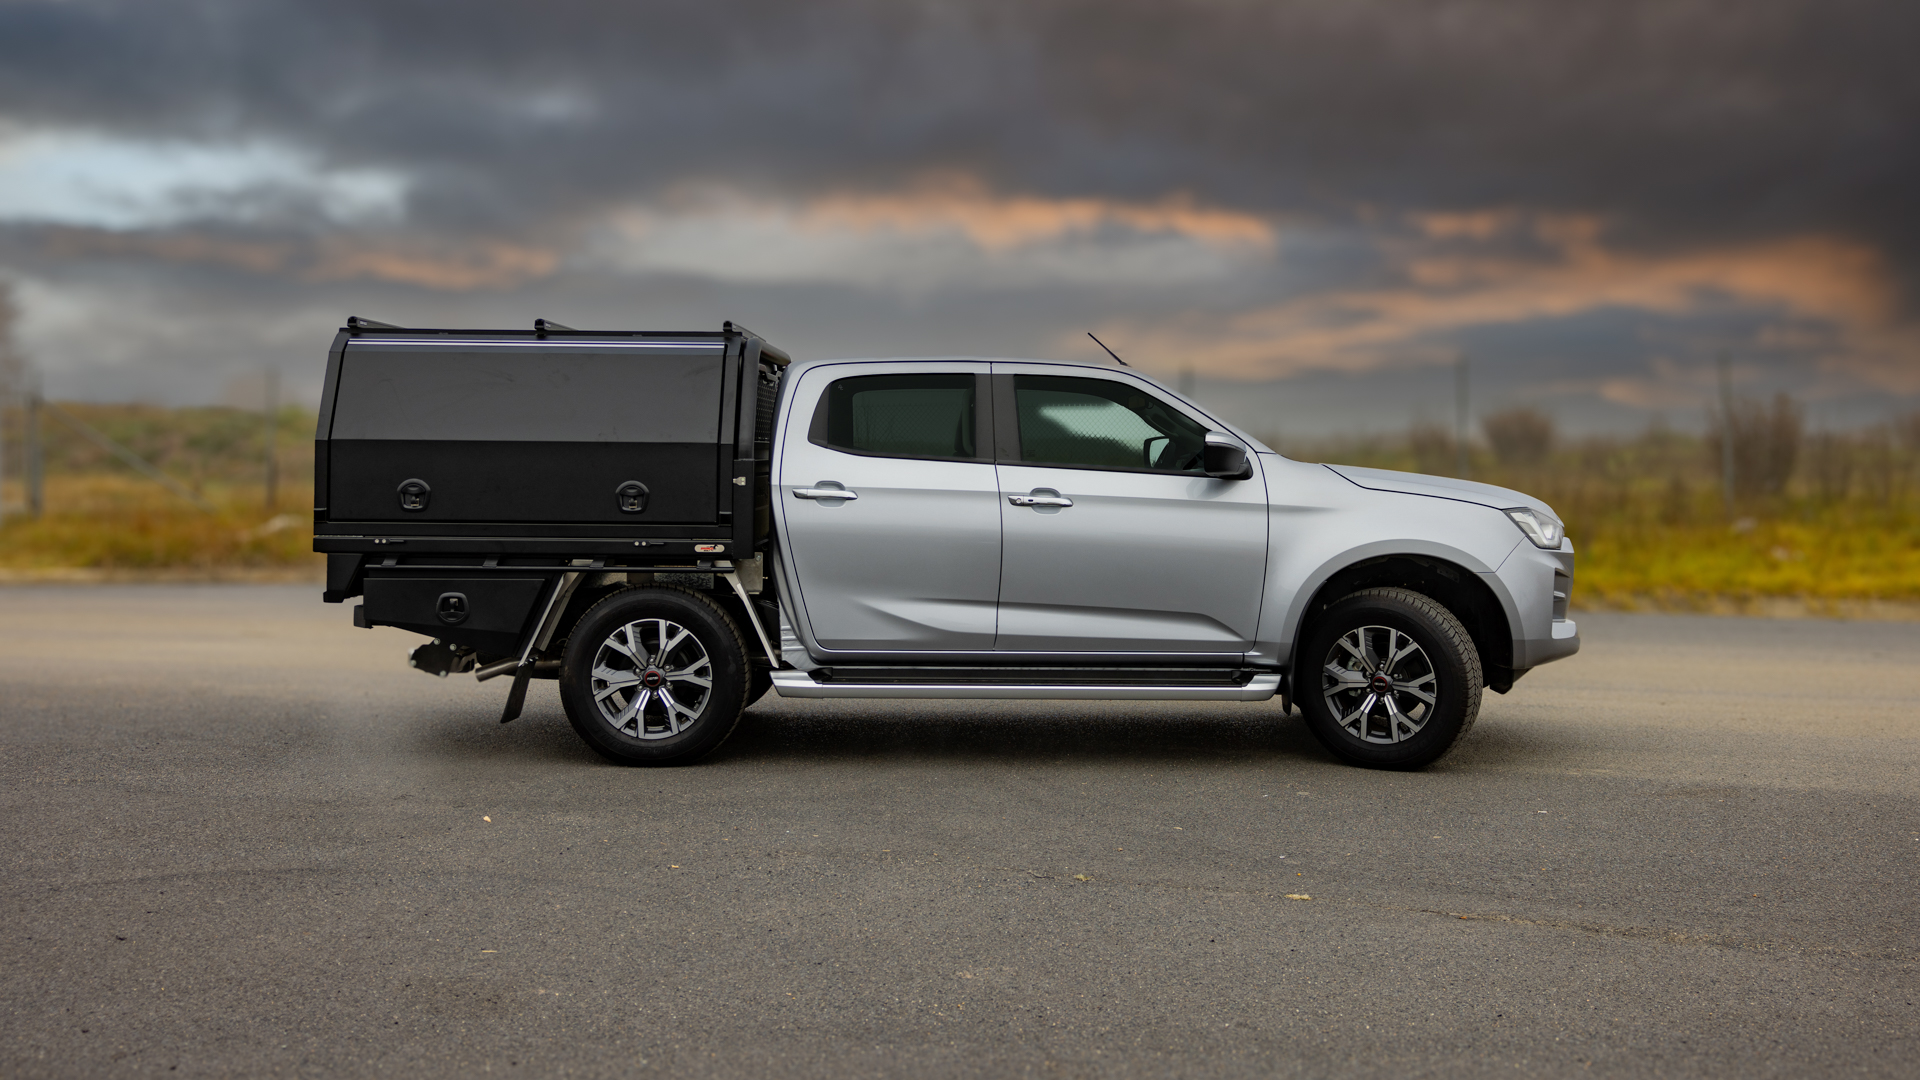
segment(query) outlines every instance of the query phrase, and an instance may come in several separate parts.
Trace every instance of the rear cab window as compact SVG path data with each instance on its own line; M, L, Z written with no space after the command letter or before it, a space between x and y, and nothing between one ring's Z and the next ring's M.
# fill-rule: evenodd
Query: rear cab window
M940 460L980 461L982 417L979 376L971 373L924 373L843 377L830 383L817 404L809 431L809 441L826 448L859 455Z

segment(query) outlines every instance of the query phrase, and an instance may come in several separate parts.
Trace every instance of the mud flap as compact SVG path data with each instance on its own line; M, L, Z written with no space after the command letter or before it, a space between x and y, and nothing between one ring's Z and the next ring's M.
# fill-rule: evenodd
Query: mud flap
M556 581L540 620L533 627L521 651L513 682L499 724L505 724L517 718L523 709L528 686L535 669L535 654L546 647L556 629L567 600L586 575L579 572L563 573Z
M524 661L516 671L502 715L499 722L505 724L517 718L522 712L528 687L533 671L533 663Z

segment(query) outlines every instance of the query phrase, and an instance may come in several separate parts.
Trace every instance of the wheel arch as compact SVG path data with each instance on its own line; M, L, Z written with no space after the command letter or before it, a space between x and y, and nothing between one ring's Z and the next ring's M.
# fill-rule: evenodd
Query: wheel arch
M560 676L560 697L571 727L591 749L616 763L630 765L670 765L692 762L724 742L737 725L745 705L743 697L751 685L751 657L735 618L702 589L656 584L616 587L605 591L572 628ZM598 665L597 650L622 623L656 620L677 622L701 652L698 661L676 673L666 658L686 634L675 635L667 644L664 625L660 628L659 651L645 663L665 677L650 685L660 686L667 719L685 715L689 723L663 733L649 729L644 698L630 698L636 712L618 717L607 716L591 684ZM702 665L708 666L704 702L697 708L683 708L663 693L667 684ZM618 610L620 604L645 605L644 610ZM622 649L637 667L641 661L633 652ZM627 735L623 721L633 722L634 734Z
M1480 655L1486 687L1505 694L1513 683L1513 624L1507 604L1487 581L1487 575L1476 573L1454 561L1434 555L1408 552L1371 555L1350 563L1326 575L1302 607L1294 628L1288 671L1299 672L1299 650L1314 620L1336 601L1358 590L1379 587L1401 587L1427 595L1453 613L1463 623Z

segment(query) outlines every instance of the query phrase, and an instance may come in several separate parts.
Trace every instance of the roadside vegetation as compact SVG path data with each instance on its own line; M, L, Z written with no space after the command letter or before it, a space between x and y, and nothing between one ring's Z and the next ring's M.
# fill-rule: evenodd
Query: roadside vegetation
M22 411L9 409L5 421L4 523L0 523L0 577L22 579L153 574L217 577L319 577L324 560L311 552L313 413L293 406L276 415L274 457L278 478L271 506L267 499L265 419L259 411L220 407L172 409L157 406L66 403L55 406L160 469L205 505L198 505L134 469L46 412L41 417L44 480L39 517L29 516Z
M1575 606L1749 611L1769 600L1794 600L1815 611L1850 612L1863 602L1920 603L1920 413L1874 428L1845 433L1807 432L1792 401L1741 402L1733 416L1734 499L1726 501L1720 431L1700 436L1654 427L1632 438L1563 438L1545 413L1518 408L1486 416L1467 449L1469 476L1543 497L1564 517L1579 554ZM266 500L264 423L259 411L70 403L59 407L159 468L213 508L211 513L140 473L56 420L42 418L45 460L43 514L26 517L20 412L12 409L6 419L6 519L0 526L0 578L157 575L318 578L322 564L311 548L312 413L291 406L278 414L274 452L279 481L272 506ZM1272 442L1298 459L1455 475L1458 450L1448 430L1418 425L1399 437L1332 443Z
M1469 478L1527 492L1546 500L1562 516L1578 553L1574 606L1716 610L1764 610L1770 600L1795 599L1814 612L1858 612L1860 602L1889 601L1906 606L1920 600L1920 413L1854 432L1807 432L1797 404L1782 395L1770 402L1738 401L1730 419L1701 437L1655 426L1635 437L1560 438L1550 417L1532 408L1511 409L1484 417L1467 453ZM1332 443L1279 443L1277 448L1299 459L1457 476L1459 449L1448 429L1418 424L1402 437ZM1722 427L1731 428L1732 500L1727 499Z

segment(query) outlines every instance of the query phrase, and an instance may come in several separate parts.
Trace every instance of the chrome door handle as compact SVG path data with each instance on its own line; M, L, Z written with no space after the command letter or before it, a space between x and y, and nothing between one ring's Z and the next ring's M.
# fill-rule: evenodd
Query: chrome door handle
M1072 499L1060 496L1024 495L1008 495L1008 502L1014 506L1033 507L1043 506L1056 507L1070 507L1074 505Z
M858 495L850 490L835 488L797 488L792 490L793 497L810 500L831 499L846 500L850 501L858 499Z

